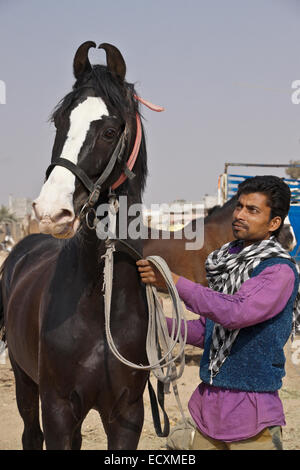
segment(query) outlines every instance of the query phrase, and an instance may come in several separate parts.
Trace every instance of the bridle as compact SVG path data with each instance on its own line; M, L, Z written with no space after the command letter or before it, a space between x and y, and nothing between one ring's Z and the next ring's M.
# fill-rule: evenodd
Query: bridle
M123 156L128 138L128 133L129 131L127 123L109 160L104 170L96 181L95 183L89 178L83 169L69 160L60 157L50 164L46 171L46 180L55 166L61 166L72 172L82 183L89 193L89 197L84 205L87 209L94 207L94 206L98 200L103 184L105 183L115 167L117 162L122 162ZM110 187L115 190L127 177L131 179L136 175L131 171L136 159L139 151L141 140L141 123L139 115L136 114L137 131L136 138L133 150L129 158L130 164L127 163L124 168L124 172L117 181Z
M122 163L124 153L128 139L129 131L128 123L126 123L125 128L121 135L109 161L104 170L96 181L95 183L90 179L82 168L67 159L59 157L50 164L46 171L46 181L55 166L61 166L72 172L82 183L89 193L88 198L80 212L80 218L84 217L88 211L92 209L98 201L103 185L107 180L111 174L117 162ZM140 148L142 137L142 128L140 116L136 112L136 136L134 145L131 153L127 161L124 166L123 172L118 179L112 184L110 189L113 191L123 183L127 178L132 179L136 176L132 170L136 161ZM164 111L163 107L157 106L135 95L134 98L153 110L159 112Z

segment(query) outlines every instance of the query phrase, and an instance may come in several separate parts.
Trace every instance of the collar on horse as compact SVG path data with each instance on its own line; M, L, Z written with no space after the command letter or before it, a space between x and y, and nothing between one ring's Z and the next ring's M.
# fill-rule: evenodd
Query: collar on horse
M95 183L94 183L80 167L69 160L61 157L51 163L46 171L46 180L55 166L61 166L72 172L81 182L89 192L89 196L81 211L81 215L84 214L84 210L93 208L98 200L103 185L112 172L117 161L121 163L126 146L129 131L128 130L128 124L126 124L125 128L121 135L110 159L105 169ZM140 148L142 136L142 128L140 116L136 112L136 126L137 126L135 142L130 156L124 167L124 171L111 187L111 190L114 190L122 184L127 178L132 179L135 175L132 170L136 161ZM159 112L164 111L163 107L155 105L146 100L143 99L136 95L133 97L153 111Z

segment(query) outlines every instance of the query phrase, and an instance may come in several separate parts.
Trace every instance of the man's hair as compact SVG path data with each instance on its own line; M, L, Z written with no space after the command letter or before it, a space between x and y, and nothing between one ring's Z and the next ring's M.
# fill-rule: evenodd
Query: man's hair
M267 197L267 204L271 209L270 220L277 216L281 217L281 226L273 233L276 238L278 236L285 219L288 214L290 206L291 192L289 187L280 177L269 175L265 176L259 176L248 178L238 185L237 199L243 194L257 193L264 193Z

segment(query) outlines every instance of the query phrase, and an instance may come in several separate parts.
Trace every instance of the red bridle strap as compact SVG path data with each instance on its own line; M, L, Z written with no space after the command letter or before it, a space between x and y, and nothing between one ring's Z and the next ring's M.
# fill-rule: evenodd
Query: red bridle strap
M142 130L141 121L137 112L136 115L136 124L137 126L135 143L131 154L126 164L129 171L131 171L134 165L138 155L140 147L142 136ZM164 111L164 108L153 104L148 101L141 98L134 94L135 99L136 99L153 111L160 112ZM127 175L123 172L118 179L112 186L113 190L122 184L126 179Z

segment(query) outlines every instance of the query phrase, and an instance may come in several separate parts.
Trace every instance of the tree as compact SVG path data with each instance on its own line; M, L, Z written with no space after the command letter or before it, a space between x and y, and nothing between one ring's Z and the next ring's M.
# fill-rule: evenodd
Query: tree
M1 204L0 211L0 222L11 221L16 221L14 214L10 213L9 209L6 206L2 205Z
M295 179L299 179L300 177L300 167L289 167L291 168L286 168L285 172L290 178ZM294 161L290 160L289 164L296 165L300 165L300 161Z

